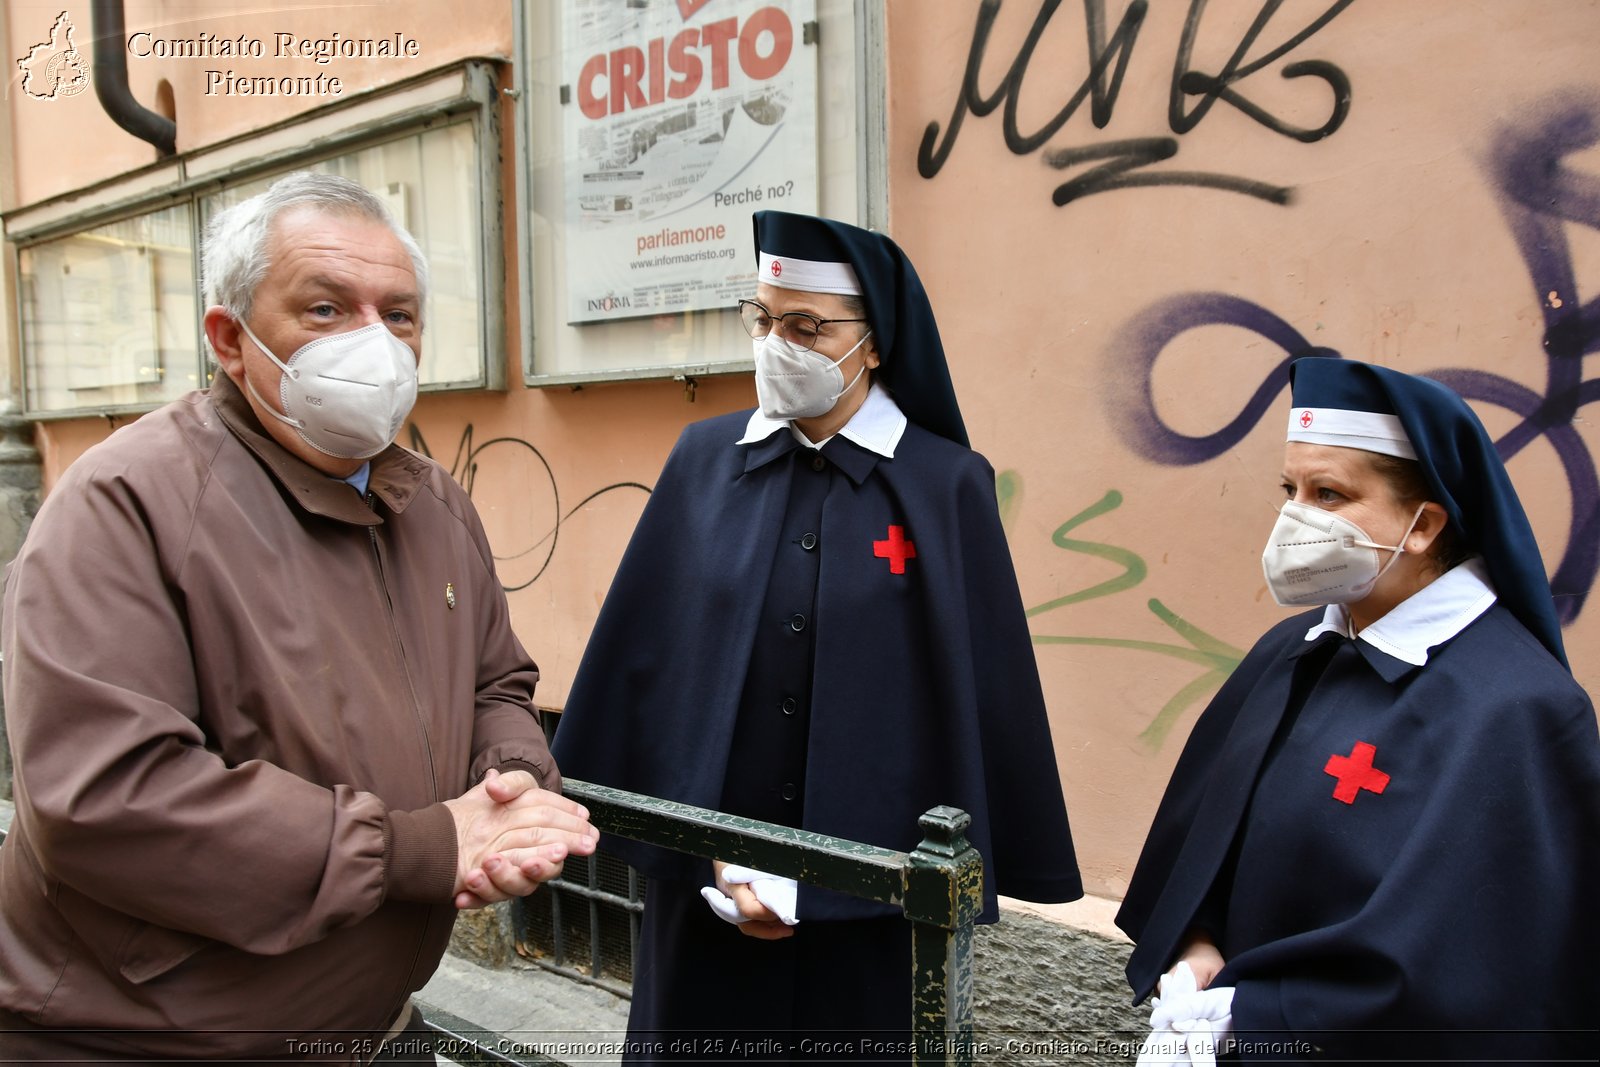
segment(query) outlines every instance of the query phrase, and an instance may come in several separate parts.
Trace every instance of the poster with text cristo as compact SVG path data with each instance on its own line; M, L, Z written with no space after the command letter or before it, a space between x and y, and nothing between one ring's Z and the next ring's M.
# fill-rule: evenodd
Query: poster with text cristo
M567 94L563 115L568 321L574 324L665 313L731 307L755 287L750 214L763 207L814 214L818 204L817 51L805 29L815 19L815 0L567 0L563 12Z

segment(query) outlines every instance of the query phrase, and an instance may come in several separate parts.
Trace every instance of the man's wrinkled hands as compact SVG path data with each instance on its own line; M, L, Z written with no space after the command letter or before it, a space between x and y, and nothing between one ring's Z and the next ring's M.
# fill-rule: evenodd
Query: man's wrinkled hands
M491 768L482 782L459 798L444 802L455 820L458 857L454 902L459 909L475 908L532 892L542 883L560 875L566 856L593 854L599 834L588 821L586 808L558 794L542 789L533 776L524 770L501 774Z

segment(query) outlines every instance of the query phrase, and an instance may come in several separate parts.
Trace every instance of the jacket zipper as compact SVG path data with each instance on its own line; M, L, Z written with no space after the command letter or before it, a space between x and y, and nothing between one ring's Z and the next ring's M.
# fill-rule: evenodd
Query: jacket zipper
M437 777L425 722L423 718L410 672L409 663L400 634L384 570L376 526L368 526L368 533L379 584L386 606L391 636L405 677L414 719L418 728L428 771L431 793L435 802L439 802ZM421 953L433 923L433 909L429 908L418 939L403 991L409 990L417 971ZM366 495L366 503L373 511L374 495L370 490Z
M376 527L368 526L368 532L379 583L385 602L391 637L405 677L414 719L418 728L429 773L430 789L434 801L439 802L436 772L425 722L421 712L402 639L398 627L392 600L384 572ZM365 496L370 509L374 501L374 495L369 491Z

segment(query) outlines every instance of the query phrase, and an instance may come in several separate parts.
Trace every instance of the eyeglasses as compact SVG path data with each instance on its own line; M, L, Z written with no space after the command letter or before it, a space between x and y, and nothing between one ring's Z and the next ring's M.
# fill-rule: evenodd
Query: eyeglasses
M791 342L808 350L813 349L819 338L823 327L831 323L841 322L852 323L870 321L864 318L820 319L803 312L792 312L777 316L772 315L766 307L754 300L739 300L738 307L741 320L750 337L758 340L766 338L776 325L781 335Z

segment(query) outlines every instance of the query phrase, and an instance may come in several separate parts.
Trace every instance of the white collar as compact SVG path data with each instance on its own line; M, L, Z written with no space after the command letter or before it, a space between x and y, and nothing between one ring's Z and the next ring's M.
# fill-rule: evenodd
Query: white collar
M1376 622L1360 631L1358 637L1386 654L1417 667L1428 662L1429 650L1450 640L1493 605L1497 598L1482 557L1473 557L1452 569L1392 609ZM1350 626L1348 611L1344 605L1328 605L1321 623L1306 632L1305 641L1330 631L1348 635Z
M844 427L837 434L885 458L892 458L907 425L906 417L890 395L879 383L873 382L866 398ZM757 408L750 416L743 436L736 444L748 444L763 440L782 428L788 428L800 443L808 448L819 449L828 442L810 442L790 420L776 420L768 418Z

